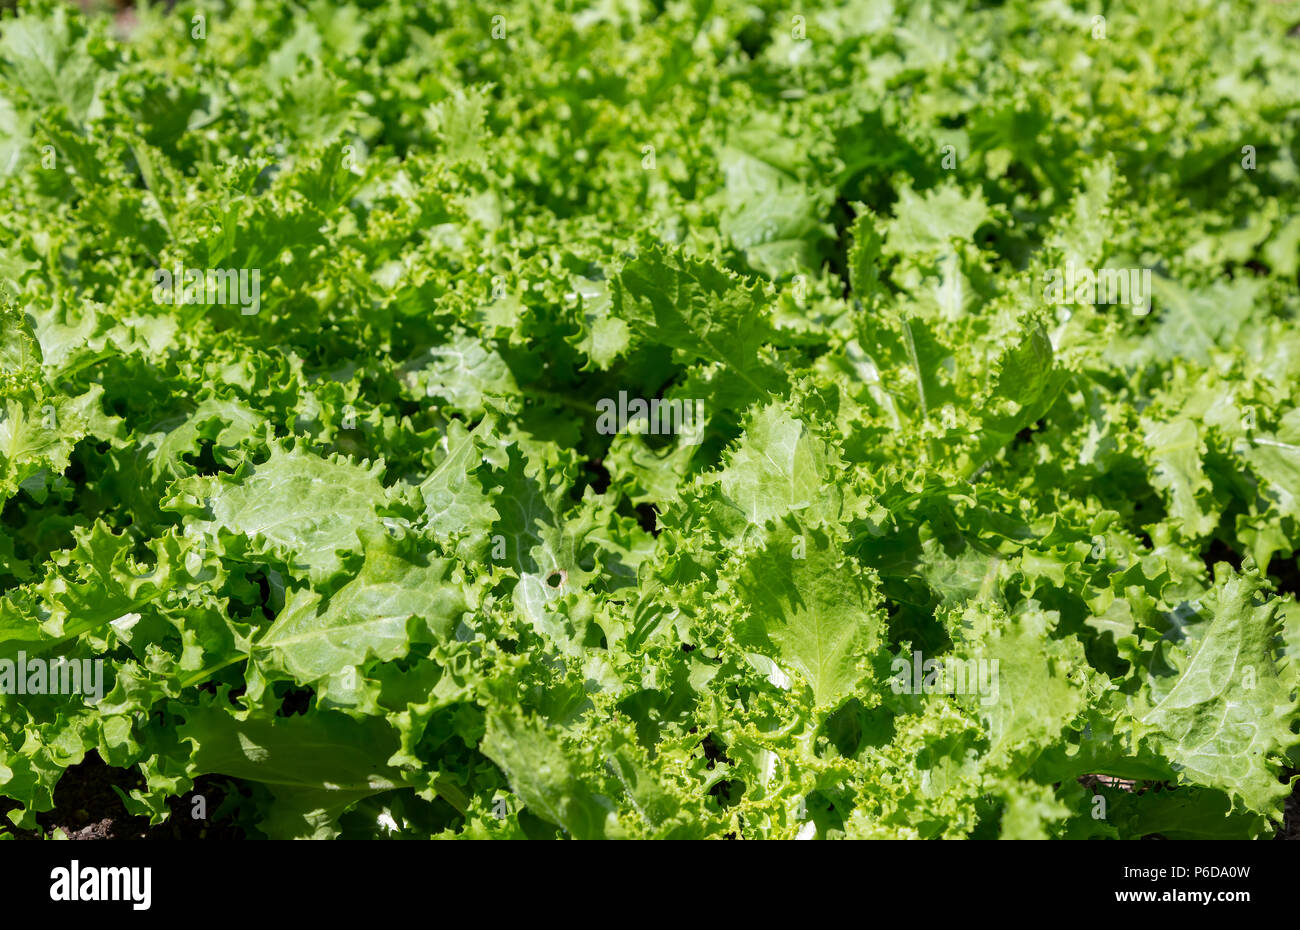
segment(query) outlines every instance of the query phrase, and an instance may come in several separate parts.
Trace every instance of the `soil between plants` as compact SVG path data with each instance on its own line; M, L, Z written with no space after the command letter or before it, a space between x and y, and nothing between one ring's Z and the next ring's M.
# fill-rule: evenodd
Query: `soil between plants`
M53 809L36 815L39 830L25 830L14 827L7 817L0 824L0 831L6 830L16 838L30 840L53 838L60 829L70 840L96 840L245 839L245 831L233 821L213 817L231 788L231 780L215 776L199 776L191 792L167 800L171 816L162 824L150 825L148 817L130 814L113 786L128 794L131 789L144 787L144 780L137 772L109 767L92 751L81 764L67 768L55 790ZM209 816L207 820L195 820L191 815L191 800L196 793L204 796ZM0 816L22 806L6 798L0 798Z
M167 800L171 816L162 824L150 825L147 817L129 814L121 798L113 789L115 785L124 792L143 785L143 780L136 772L108 767L92 751L80 765L68 768L55 789L55 809L37 814L38 830L21 830L8 824L0 825L0 830L6 829L18 839L35 840L53 837L60 828L70 840L236 840L249 838L243 828L232 820L211 817L234 786L231 780L214 776L200 776L189 793ZM1300 780L1286 802L1283 821L1273 838L1280 840L1300 840ZM209 820L194 820L191 815L191 797L201 793L207 800ZM21 806L0 797L0 816ZM1297 771L1287 771L1287 778L1297 775Z

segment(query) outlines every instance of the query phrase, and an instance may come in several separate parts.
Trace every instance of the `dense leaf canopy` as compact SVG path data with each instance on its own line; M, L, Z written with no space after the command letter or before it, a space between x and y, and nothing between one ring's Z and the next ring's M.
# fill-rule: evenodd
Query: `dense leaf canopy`
M32 828L68 769L92 755L130 772L124 802L157 822L206 775L233 786L222 813L254 837L1250 837L1271 835L1297 762L1297 549L1300 549L1300 43L1283 4L852 0L794 10L768 0L252 1L137 9L130 29L38 0L0 19L0 660L103 659L103 695L0 693L0 795L17 827ZM598 427L599 401L630 397L704 411L695 433ZM184 300L184 269L256 270L258 302ZM1075 299L1059 275L1147 272L1146 303ZM932 687L899 670L917 662L932 686L962 668L993 670L981 691ZM170 302L160 298L157 271L181 271Z

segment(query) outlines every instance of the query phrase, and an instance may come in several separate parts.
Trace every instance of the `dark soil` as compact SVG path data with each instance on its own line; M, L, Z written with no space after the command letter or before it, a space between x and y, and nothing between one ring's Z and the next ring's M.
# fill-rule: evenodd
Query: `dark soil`
M1284 840L1300 840L1300 780L1298 780L1291 794L1287 799L1285 806L1284 820L1282 825L1278 828L1275 839ZM1291 777L1298 773L1289 770L1286 776Z
M66 770L55 789L53 810L37 814L38 830L19 830L6 820L5 827L18 839L39 839L52 837L59 828L72 840L119 839L244 839L246 833L232 819L214 816L228 795L237 789L229 780L218 776L199 776L192 791L167 801L171 816L165 823L151 826L147 817L130 815L113 786L127 793L133 788L144 788L144 780L136 771L112 768L104 764L94 752L81 763ZM203 795L207 803L208 820L194 820L191 814L194 795ZM20 807L16 802L0 797L0 816Z

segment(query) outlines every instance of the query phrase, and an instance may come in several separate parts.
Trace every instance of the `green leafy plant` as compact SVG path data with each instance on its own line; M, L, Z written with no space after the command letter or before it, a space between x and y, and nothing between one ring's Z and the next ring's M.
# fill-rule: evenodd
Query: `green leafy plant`
M121 774L126 810L162 823L206 775L233 787L220 812L251 837L1257 837L1275 830L1297 761L1300 309L1300 45L1282 4L1045 4L847 2L792 11L766 0L675 4L331 2L144 5L117 21L37 0L0 23L0 791L15 829L33 829L71 769L93 754ZM15 686L21 668L103 667L102 695ZM617 400L618 428L597 428Z

